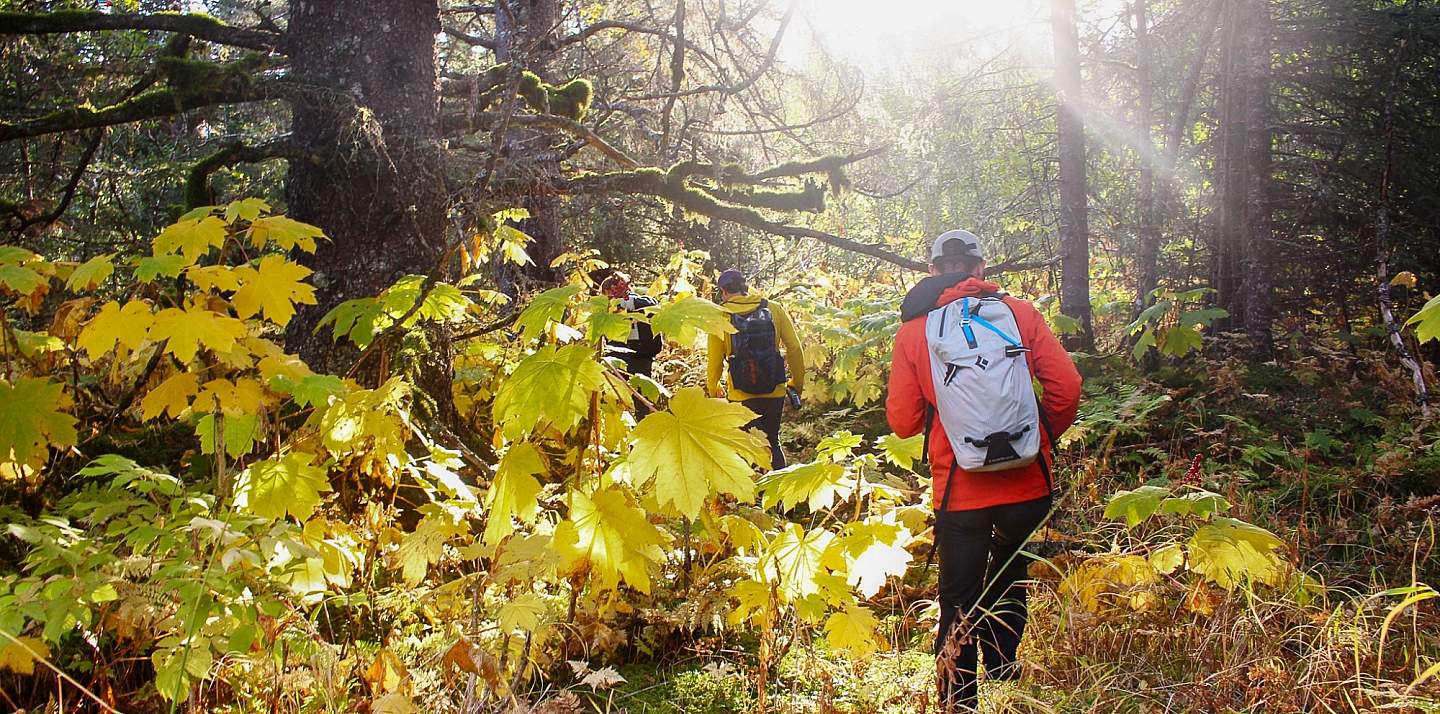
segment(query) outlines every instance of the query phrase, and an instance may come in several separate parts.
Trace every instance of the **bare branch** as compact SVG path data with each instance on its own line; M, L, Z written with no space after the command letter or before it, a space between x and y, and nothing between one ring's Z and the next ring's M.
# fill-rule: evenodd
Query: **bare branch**
M526 126L547 126L560 129L572 135L611 159L624 168L631 169L639 167L639 162L598 135L586 126L567 117L547 114L516 114L509 118L509 123ZM452 115L442 118L442 135L450 136L498 127L502 124L502 114L495 112L478 112L473 117Z
M208 188L208 177L219 169L239 163L255 163L271 159L282 158L294 160L308 158L286 135L257 146L247 145L240 141L229 142L219 150L206 157L192 167L187 176L185 191L187 209L214 203Z
M468 34L461 30L452 26L446 25L444 29L445 34L455 39L470 45L482 47L494 51L496 48L496 40L492 37Z
M224 23L209 15L185 13L113 14L88 11L65 11L49 13L30 13L0 12L0 34L50 34L93 31L124 30L150 30L183 33L213 43L265 51L276 51L283 37L275 32L236 27Z

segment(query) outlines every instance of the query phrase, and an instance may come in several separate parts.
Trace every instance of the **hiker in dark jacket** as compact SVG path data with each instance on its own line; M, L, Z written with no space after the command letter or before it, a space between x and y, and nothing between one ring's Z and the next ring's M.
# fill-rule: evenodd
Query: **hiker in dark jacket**
M622 343L607 343L607 352L621 360L630 374L651 377L655 358L663 348L663 337L654 331L646 320L636 320L632 325L629 337ZM598 283L600 293L612 299L619 300L622 308L630 312L639 312L659 304L657 300L633 291L629 274L613 269L602 269L591 273L591 278Z

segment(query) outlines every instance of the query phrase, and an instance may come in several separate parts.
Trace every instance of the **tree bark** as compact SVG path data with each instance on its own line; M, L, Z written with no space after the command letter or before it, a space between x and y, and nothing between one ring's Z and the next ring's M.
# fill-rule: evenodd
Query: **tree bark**
M1080 333L1066 337L1071 348L1092 351L1094 344L1088 273L1089 265L1087 206L1086 164L1080 60L1074 0L1052 0L1052 24L1054 37L1058 143L1060 184L1059 238L1061 249L1061 312L1079 322Z
M517 62L519 66L531 71L547 82L554 82L551 65L559 46L557 34L559 13L557 0L501 0L497 3L496 22L496 56L498 62ZM533 262L524 269L524 276L535 283L548 284L560 282L562 276L550 264L567 249L560 228L560 198L548 187L548 181L540 180L535 183L535 190L527 191L521 203L531 216L518 227L531 238L525 249ZM543 126L509 129L505 138L506 151L519 147L528 147L535 153L543 152L555 142L555 131ZM558 162L547 161L535 164L534 168L544 177L560 176Z
M1150 50L1147 0L1136 0L1133 7L1137 56L1137 70L1138 98L1137 119L1143 150L1141 157L1139 177L1138 226L1139 249L1137 259L1137 278L1134 314L1138 315L1150 302L1150 294L1158 285L1157 265L1160 243L1155 200L1155 163L1162 160L1155 148L1153 132L1153 59Z
M286 186L290 216L321 227L329 238L304 262L313 269L318 305L300 312L289 326L287 341L291 349L318 368L341 369L350 366L334 351L328 333L311 334L323 313L343 301L375 295L403 275L435 272L446 249L448 198L442 175L435 34L441 30L437 0L298 0L292 6L288 41L294 79L312 88L305 101L294 101L291 144L314 160L292 162ZM434 346L442 359L445 346Z
M1231 314L1215 324L1223 330L1240 323L1244 314L1245 296L1241 289L1241 269L1240 265L1245 197L1245 160L1248 128L1245 107L1246 83L1241 75L1244 66L1245 16L1243 4L1247 0L1220 0L1225 6L1223 11L1221 57L1217 105L1219 140L1215 164L1217 195L1213 285L1217 292L1217 304Z
M1272 166L1273 133L1271 127L1270 83L1272 22L1268 0L1240 0L1243 9L1242 26L1244 32L1242 80L1244 84L1245 141L1243 218L1241 226L1241 255L1245 329L1256 358L1268 359L1273 350L1273 296L1271 195L1273 191Z

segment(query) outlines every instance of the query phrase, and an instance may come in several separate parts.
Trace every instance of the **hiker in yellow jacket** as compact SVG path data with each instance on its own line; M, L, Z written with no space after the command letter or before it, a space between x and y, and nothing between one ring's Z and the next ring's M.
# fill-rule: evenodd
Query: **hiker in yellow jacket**
M766 435L772 450L772 469L784 468L786 460L779 443L779 431L783 409L788 398L796 408L804 385L805 367L803 352L792 321L782 306L750 292L743 273L731 268L721 273L717 281L721 293L722 305L729 313L737 332L723 337L710 336L708 347L708 391L714 397L726 396L731 402L739 402L758 415L746 428L758 428ZM726 374L728 387L722 392L720 383L722 373ZM784 358L779 352L783 344Z

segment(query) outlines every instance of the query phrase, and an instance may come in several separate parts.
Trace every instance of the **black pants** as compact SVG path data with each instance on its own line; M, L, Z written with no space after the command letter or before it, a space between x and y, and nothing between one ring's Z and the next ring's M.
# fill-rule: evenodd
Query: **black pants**
M746 425L747 429L758 428L767 436L772 452L772 459L771 466L772 470L783 468L787 463L779 442L779 432L785 399L784 397L762 397L744 400L741 403L759 416Z
M1051 497L975 510L942 512L936 515L935 542L939 558L938 598L941 611L935 648L941 712L974 712L978 704L977 687L978 657L982 650L989 679L1013 679L1020 675L1014 661L1027 618L1025 577L1029 559L1018 553L1034 530L1042 524L1051 509Z

